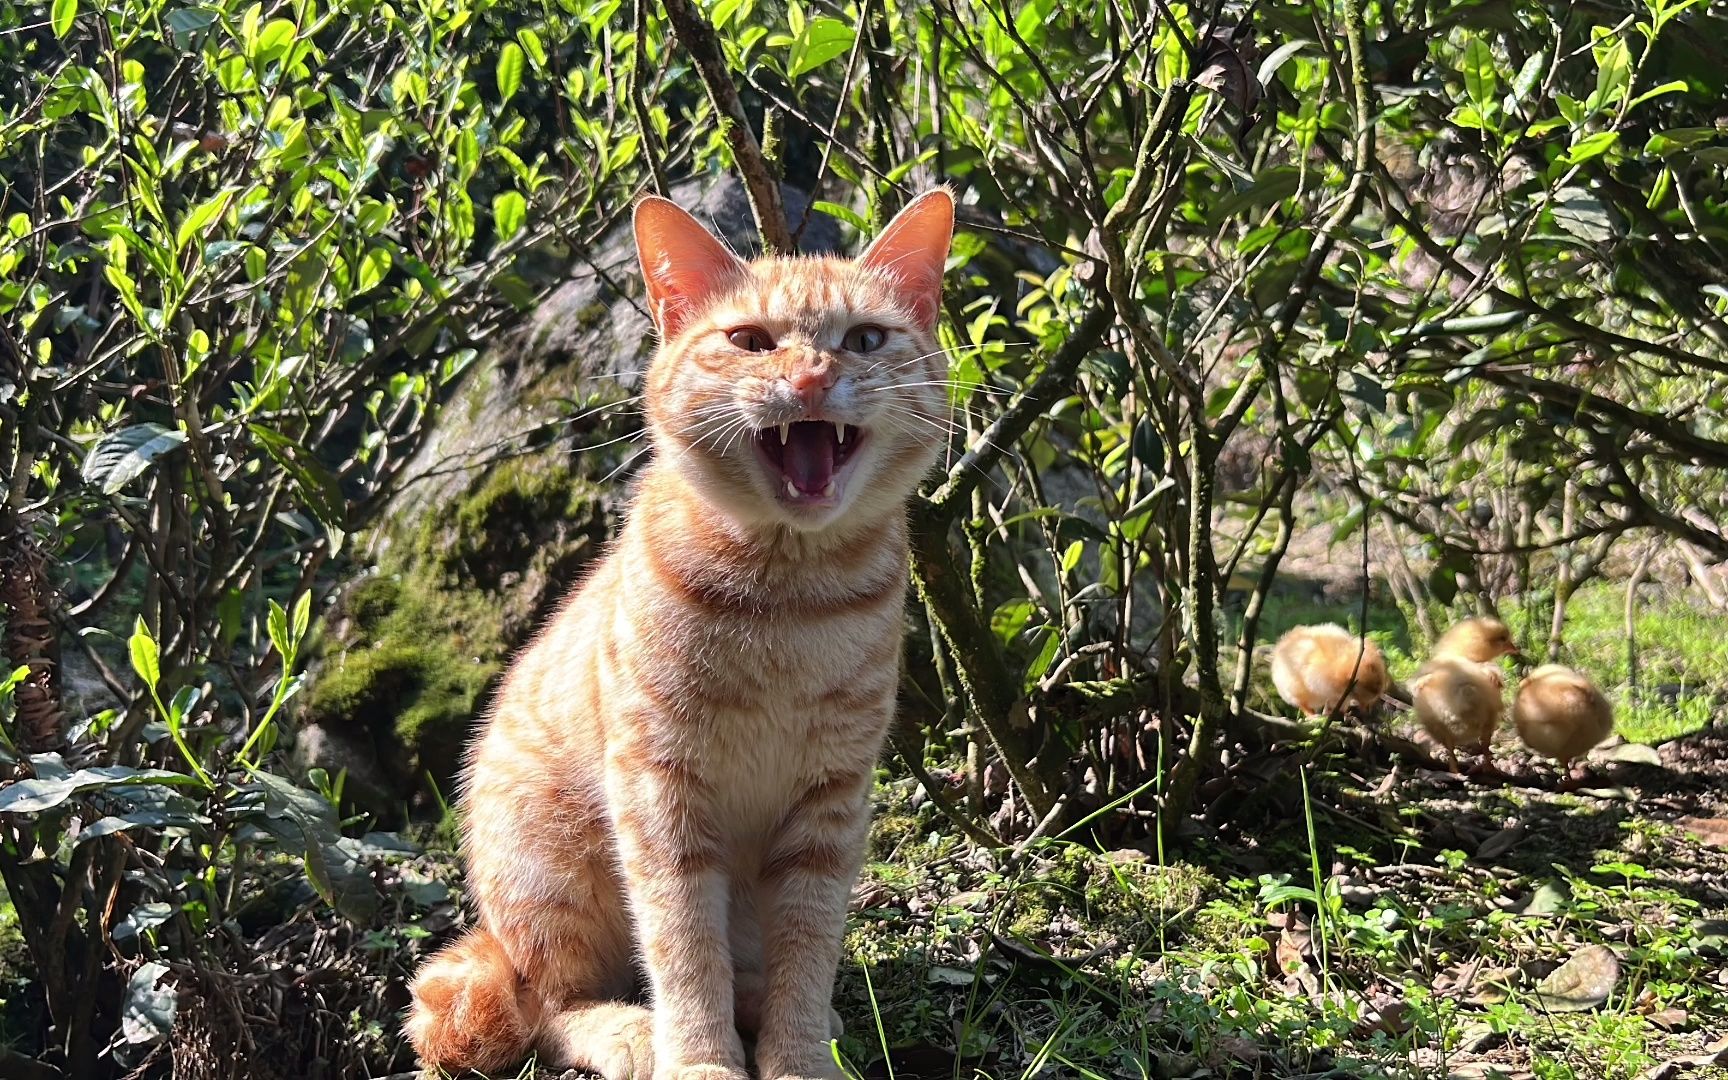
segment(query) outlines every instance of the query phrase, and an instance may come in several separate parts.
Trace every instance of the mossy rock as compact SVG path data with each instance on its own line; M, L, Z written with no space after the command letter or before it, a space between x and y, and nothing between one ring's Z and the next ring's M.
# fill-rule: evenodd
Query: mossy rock
M299 717L304 728L319 730L308 741L302 764L349 772L349 794L357 806L394 819L403 804L436 807L438 794L450 798L464 744L510 653L527 637L597 555L613 529L615 499L566 462L538 455L512 459L484 471L465 497L420 520L409 538L391 546L374 570L347 587L320 643L321 661Z

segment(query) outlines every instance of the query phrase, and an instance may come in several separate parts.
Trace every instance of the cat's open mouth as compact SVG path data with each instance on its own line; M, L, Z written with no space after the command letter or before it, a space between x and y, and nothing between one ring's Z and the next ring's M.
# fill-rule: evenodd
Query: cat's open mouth
M777 495L786 501L805 505L829 503L837 497L836 476L855 454L865 437L864 429L834 421L801 421L767 427L758 432L755 440L759 451L771 468L770 478L777 482Z

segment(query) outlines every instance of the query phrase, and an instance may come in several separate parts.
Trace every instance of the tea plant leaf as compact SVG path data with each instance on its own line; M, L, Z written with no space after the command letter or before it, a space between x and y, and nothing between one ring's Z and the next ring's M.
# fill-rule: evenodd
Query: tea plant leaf
M120 1038L127 1044L153 1044L166 1038L172 1028L177 1009L177 995L172 986L158 986L162 979L170 970L167 965L152 960L140 966L128 981L120 1025Z
M69 33L77 15L78 5L77 0L54 0L51 11L51 27L56 37L63 38Z
M856 33L853 27L835 18L824 16L809 21L797 35L792 52L792 61L787 74L794 78L807 73L850 50L855 40Z
M197 783L196 778L185 774L159 769L140 769L115 765L83 769L64 777L27 779L10 785L0 791L0 813L31 813L55 807L78 793L127 785L189 785Z
M185 433L154 422L147 422L120 429L104 437L92 450L85 460L82 471L83 480L99 488L105 494L115 494L131 481L144 474L158 458L176 449L188 440Z
M500 52L496 65L495 76L501 104L507 104L515 96L521 85L525 63L524 53L520 45L511 42L506 44Z

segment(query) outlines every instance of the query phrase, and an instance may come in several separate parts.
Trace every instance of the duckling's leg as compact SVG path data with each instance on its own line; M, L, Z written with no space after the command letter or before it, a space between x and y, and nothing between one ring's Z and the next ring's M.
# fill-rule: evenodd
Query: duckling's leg
M1459 775L1461 772L1455 749L1448 744L1445 748L1449 772L1454 775Z
M1493 758L1489 742L1485 740L1478 747L1476 751L1479 756L1479 761L1474 764L1470 771L1470 775L1501 779L1505 779L1507 775L1497 764Z

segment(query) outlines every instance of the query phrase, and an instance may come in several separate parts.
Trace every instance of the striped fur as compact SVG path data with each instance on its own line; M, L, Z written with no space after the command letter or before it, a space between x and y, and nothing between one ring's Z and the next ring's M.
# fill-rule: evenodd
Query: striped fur
M952 200L940 190L913 203L862 258L735 260L683 213L658 199L637 208L638 245L663 343L647 377L646 410L654 452L615 546L510 669L464 775L464 852L479 925L427 962L415 981L407 1032L426 1065L503 1070L537 1050L542 1064L590 1069L609 1079L739 1080L746 1066L739 1027L755 1032L757 1069L764 1078L831 1076L832 994L848 894L862 856L870 779L895 700L905 591L906 501L943 443L946 365L932 337ZM833 506L790 505L777 497L776 476L755 445L756 434L808 416L787 381L814 370L830 384L820 418L854 424L866 433L840 477ZM840 347L848 330L863 323L887 331L880 350L861 356ZM741 324L764 329L777 347L757 354L734 347L727 332ZM633 1004L644 971L651 1006Z

